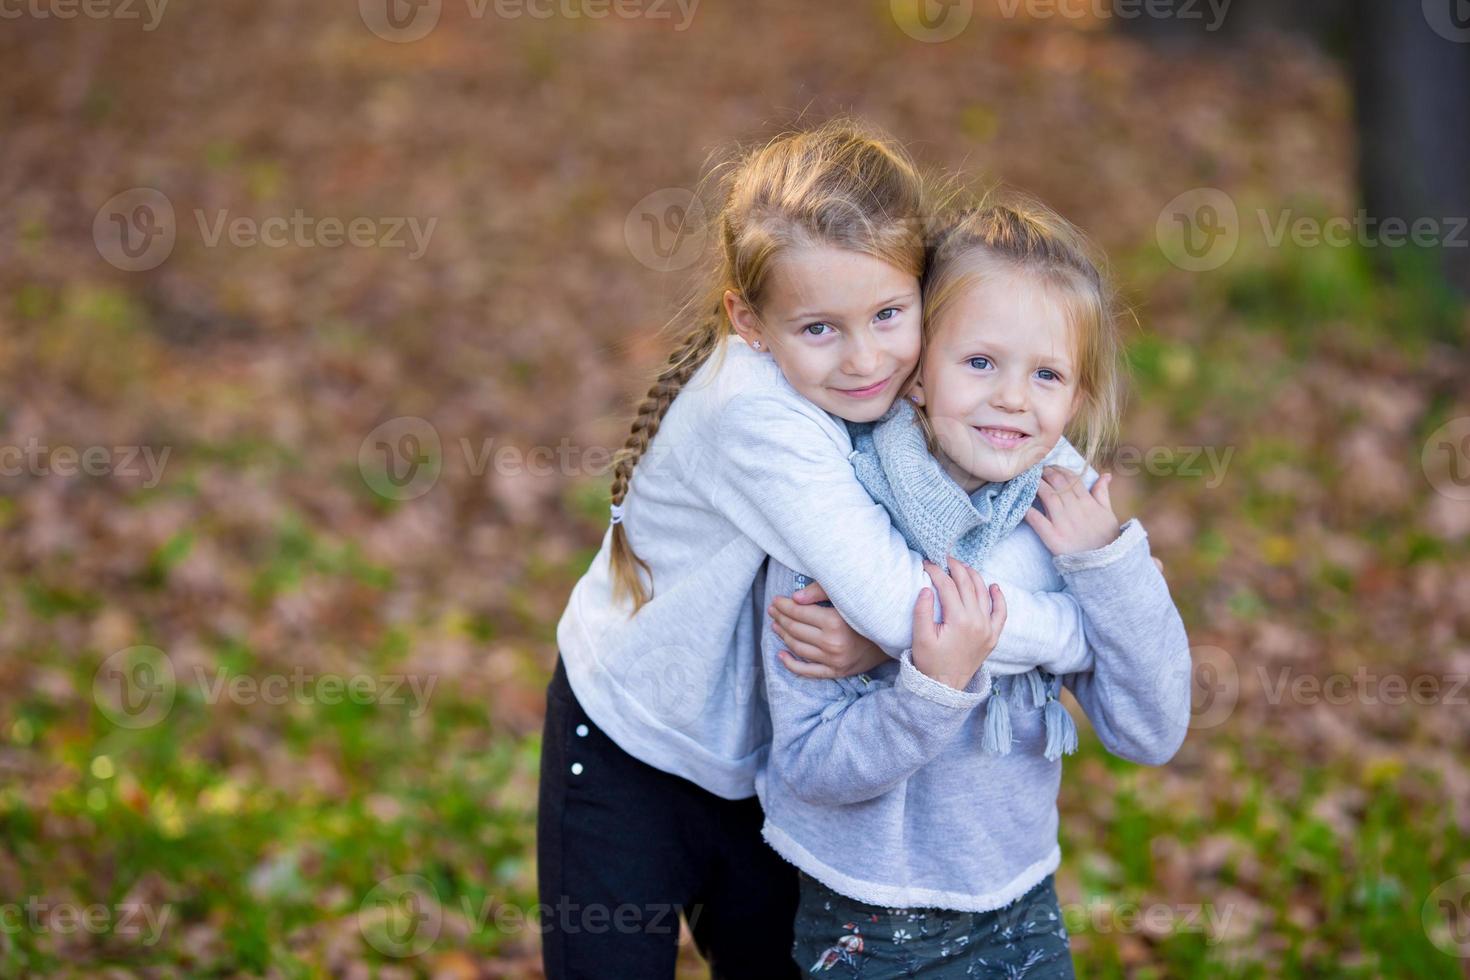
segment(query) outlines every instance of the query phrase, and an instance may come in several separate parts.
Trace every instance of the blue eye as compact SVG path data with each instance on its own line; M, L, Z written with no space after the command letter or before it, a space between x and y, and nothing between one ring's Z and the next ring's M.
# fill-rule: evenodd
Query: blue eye
M901 312L898 308L890 307L879 311L876 318L881 321L885 321L890 320L898 315Z
M1050 369L1039 369L1038 374L1045 376L1044 380L1053 380L1060 381L1061 379L1060 375Z
M830 325L823 322L809 324L802 328L803 332L808 332L815 328L830 327ZM808 333L809 336L817 337L825 335L824 333Z
M976 356L968 359L968 364L978 370L982 370L989 366L990 363L988 358L983 356ZM984 362L981 364L976 364L976 362Z

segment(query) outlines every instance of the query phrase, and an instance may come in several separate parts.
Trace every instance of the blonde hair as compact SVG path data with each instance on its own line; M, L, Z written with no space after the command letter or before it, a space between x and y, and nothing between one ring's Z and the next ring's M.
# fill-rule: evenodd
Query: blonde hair
M1082 401L1065 434L1093 464L1117 442L1124 386L1116 297L1102 262L1080 230L1043 204L1015 195L992 195L973 207L953 212L938 228L930 248L923 287L923 341L927 350L943 317L961 293L997 275L1020 272L1059 299L1070 324L1076 362L1076 377ZM926 414L917 413L931 451L937 451L938 441Z
M725 291L733 291L758 311L780 254L793 246L822 244L868 254L919 278L924 266L924 236L921 221L925 205L925 185L907 152L886 137L847 119L837 119L812 129L788 132L741 154L720 178L722 201L714 226L718 248L706 289L675 318L683 334L638 409L625 444L613 458L612 504L622 505L635 468L655 436L668 409L685 384L712 355L723 355L725 338L733 331L722 302ZM634 613L650 599L637 570L652 574L647 564L633 551L622 523L613 523L610 554L614 599L630 596Z

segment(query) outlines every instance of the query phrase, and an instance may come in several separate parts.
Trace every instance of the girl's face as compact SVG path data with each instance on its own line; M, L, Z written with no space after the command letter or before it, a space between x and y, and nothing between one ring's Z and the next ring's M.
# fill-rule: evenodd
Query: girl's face
M776 261L758 314L733 291L725 292L725 308L735 329L749 343L757 342L772 355L789 384L810 401L837 417L854 422L876 421L888 408L918 361L921 343L921 310L918 278L871 255L828 246L802 246L784 250Z
M1038 463L1057 443L1080 402L1070 324L1063 307L1035 280L1023 272L986 277L963 290L935 324L933 340L926 352L912 396L926 411L940 446L939 458L946 470L968 494L987 483L1007 481Z

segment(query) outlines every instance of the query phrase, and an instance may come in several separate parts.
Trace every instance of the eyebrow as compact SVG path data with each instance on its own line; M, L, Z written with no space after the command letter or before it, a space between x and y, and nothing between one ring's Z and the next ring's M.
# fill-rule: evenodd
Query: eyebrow
M800 320L811 320L838 319L834 315L820 311L802 311L787 317L789 323ZM874 309L883 309L914 298L914 292L907 292L893 296L881 301L876 305Z

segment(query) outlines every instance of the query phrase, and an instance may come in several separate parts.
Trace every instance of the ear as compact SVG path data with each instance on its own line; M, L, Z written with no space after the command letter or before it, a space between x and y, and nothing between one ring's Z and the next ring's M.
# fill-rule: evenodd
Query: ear
M906 396L916 405L922 407L925 403L925 395L922 381L920 377L916 376Z
M739 336L749 344L762 339L761 323L755 312L743 298L733 290L726 290L723 295L723 304L728 319Z

